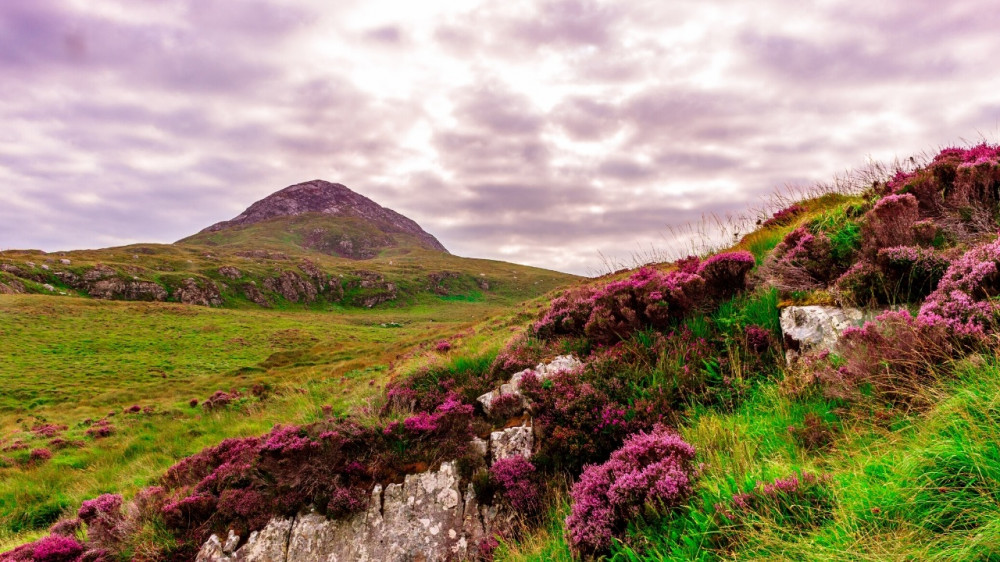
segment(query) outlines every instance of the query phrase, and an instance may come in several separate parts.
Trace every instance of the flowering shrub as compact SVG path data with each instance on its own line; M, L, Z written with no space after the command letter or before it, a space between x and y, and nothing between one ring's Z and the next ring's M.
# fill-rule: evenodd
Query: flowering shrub
M747 273L754 267L754 258L747 252L736 252L716 255L704 262L684 263L682 269L665 273L652 268L642 268L628 278L598 287L583 288L554 299L544 317L533 325L533 331L540 339L549 339L561 335L586 335L593 343L610 344L628 337L634 331L648 327L660 329L666 328L695 309L730 295L744 286ZM696 273L689 271L696 266Z
M501 500L505 502L518 513L529 515L538 511L541 501L540 485L537 479L535 466L523 457L517 456L497 460L489 469L490 478L494 485L495 492Z
M29 455L29 461L33 463L41 463L48 460L52 458L52 453L49 449L45 448L38 448L32 450Z
M952 358L954 350L948 330L942 325L935 325L911 316L906 310L886 312L876 318L876 322L867 322L862 328L852 327L845 330L838 345L844 364L836 370L839 377L826 381L828 386L842 385L847 394L865 383L892 400L906 403L916 397L915 390L929 381L934 375L935 367Z
M628 520L641 514L646 506L670 508L683 504L691 494L695 471L692 465L695 449L675 434L660 426L649 433L637 433L628 439L621 448L612 453L610 459L603 464L588 466L571 490L572 508L566 523L569 539L574 548L584 553L598 553L608 548L613 537L623 529Z
M105 494L93 499L84 501L77 513L77 517L87 525L87 537L90 545L102 548L112 548L125 537L122 526L124 519L122 511L122 496L117 494Z
M97 421L85 431L85 434L95 439L105 438L111 436L115 431L115 427L106 418Z
M893 194L880 199L864 217L862 234L866 251L872 257L879 249L899 246L908 246L914 243L914 226L919 218L917 198L910 194Z
M772 217L769 218L760 225L764 228L767 228L772 226L789 224L795 218L807 210L804 207L798 204L793 204L788 207L775 212Z
M74 538L60 535L49 535L35 542L20 546L14 550L0 555L0 559L4 562L77 562L85 550L83 545Z
M521 380L521 392L529 401L539 447L533 458L538 466L545 468L561 468L576 472L586 463L603 459L622 442L627 435L650 426L648 419L654 416L644 416L644 405L640 403L629 404L624 398L619 402L605 390L596 387L582 372L564 372L542 381L530 371ZM620 387L622 395L625 389Z
M949 330L961 336L977 338L993 330L996 323L996 307L990 299L1000 294L1000 272L997 267L1000 262L1000 239L974 248L948 267L934 292L929 295L919 312L919 319L926 324L946 326Z
M727 527L735 524L741 526L752 526L766 518L783 527L805 530L814 528L831 517L834 500L829 488L830 475L817 476L803 470L783 478L776 478L771 483L758 482L751 491L734 494L729 502L716 504L715 509L722 519L720 523Z
M67 429L67 425L43 424L37 424L31 428L31 432L38 437L47 438L53 438L63 431Z
M210 411L225 407L229 405L233 401L240 397L240 393L236 392L229 393L221 390L217 390L208 398L202 403L202 407L206 410Z
M830 240L825 233L813 234L804 225L791 232L777 245L765 264L765 270L770 283L779 288L787 290L806 290L820 288L827 284L836 270L832 255L832 248Z
M862 260L857 262L836 281L836 289L845 301L861 305L883 305L917 301L921 300L934 290L948 266L948 261L935 251L917 246L899 246L879 249L873 262Z
M445 353L451 350L452 347L450 342L446 340L440 340L435 346L435 350L440 353Z

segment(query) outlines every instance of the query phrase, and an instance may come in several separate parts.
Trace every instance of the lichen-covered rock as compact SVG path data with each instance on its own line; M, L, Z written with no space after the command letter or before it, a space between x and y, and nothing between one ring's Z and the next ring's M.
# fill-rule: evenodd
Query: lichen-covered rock
M489 443L490 463L515 456L530 457L533 451L534 437L532 428L528 426L519 426L496 431L491 433Z
M844 329L851 326L860 326L867 316L860 309L825 306L791 306L782 310L780 320L786 352L786 358L790 362L800 355L811 351L826 350L833 351Z
M116 278L103 279L90 285L87 291L89 295L95 298L114 300L159 301L165 301L168 295L166 290L157 283L136 280L128 281L116 277Z
M174 293L174 298L182 303L187 304L205 306L221 306L222 301L218 286L213 282L205 280L200 285L194 278L188 278L183 281L181 285Z
M533 369L527 369L513 374L507 383L502 384L499 388L481 395L477 399L483 406L484 411L488 414L492 408L493 401L502 394L510 394L520 396L520 384L524 375L530 371L534 373L540 379L548 378L558 373L579 369L583 367L583 363L571 354L557 357L548 363L541 363Z
M357 291L352 297L350 304L369 308L397 299L398 293L395 284L386 281L379 273L370 271L361 270L353 272L357 279L348 283L347 289Z
M215 534L204 544L197 558L197 562L264 561L282 562L399 561L427 561L462 560L472 557L479 542L485 535L480 509L471 484L461 490L460 478L453 462L446 462L437 470L406 476L403 483L389 485L383 490L380 485L375 486L365 511L342 520L329 520L316 513L302 514L293 519L273 519L262 532L252 534L245 545L234 552L226 552L226 546L233 542L231 538L224 544Z

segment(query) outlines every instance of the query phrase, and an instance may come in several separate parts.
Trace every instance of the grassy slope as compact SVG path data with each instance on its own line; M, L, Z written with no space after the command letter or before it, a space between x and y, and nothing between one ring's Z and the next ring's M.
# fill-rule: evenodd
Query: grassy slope
M1000 355L996 356L966 358L953 367L953 378L926 389L930 410L900 411L874 401L869 407L847 409L818 397L793 400L783 393L775 380L757 387L734 412L698 406L689 411L678 431L695 447L706 470L690 503L680 510L631 522L625 542L618 542L608 558L615 560L705 560L728 559L811 560L995 560L1000 556ZM831 519L804 533L765 520L751 529L721 529L705 518L716 503L729 501L733 494L798 470L831 475L835 505ZM574 560L562 524L569 512L568 493L564 490L558 494L541 526L520 540L500 545L496 560ZM819 416L839 432L829 449L804 449L787 429L802 426L808 414ZM760 261L795 225L759 229L745 237L734 249L747 249ZM802 218L831 217L858 199L839 195L831 195L804 203L808 211ZM753 311L759 324L777 323L780 310L773 304ZM829 298L823 291L792 296L795 303L825 303ZM720 532L736 539L721 550L709 544Z
M0 297L0 450L21 439L29 448L0 452L0 550L34 536L65 511L74 509L83 500L108 491L129 494L155 480L171 463L229 437L266 433L275 423L305 423L321 417L324 404L343 414L370 399L397 372L448 358L430 350L436 342L448 338L457 348L478 353L484 348L495 348L511 334L511 320L522 325L530 315L514 304L518 299L488 295L480 298L424 297L411 307L367 310L342 308L333 313L308 310L213 309L163 303L130 303L35 295ZM32 435L29 428L44 423L69 426L60 436L83 444L54 451L51 461L30 463L30 450L47 446L48 439ZM187 404L193 398L203 400L217 390L248 392L256 382L270 386L270 396L262 400L249 395L225 409L210 412ZM99 419L109 412L117 433L102 440L86 436L87 419ZM134 404L154 407L153 414L123 414L121 410Z

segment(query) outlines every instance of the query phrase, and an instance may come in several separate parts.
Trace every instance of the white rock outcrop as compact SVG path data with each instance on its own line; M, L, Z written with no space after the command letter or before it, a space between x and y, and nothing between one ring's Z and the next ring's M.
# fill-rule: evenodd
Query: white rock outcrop
M240 538L231 532L225 542L213 534L199 552L196 562L265 562L427 561L460 560L474 558L481 540L491 533L502 516L496 506L481 506L477 500L471 483L462 488L455 462L444 462L437 470L405 476L404 482L374 487L365 511L344 519L330 520L314 511L291 518L275 518L262 530L251 534L245 544L236 549ZM474 440L475 446L490 462L515 455L530 456L534 440L531 427L519 426L493 432L488 440Z
M823 350L834 351L844 329L853 326L860 326L869 317L861 309L826 306L788 306L781 311L780 321L786 353L786 359L790 363L804 353Z
M541 363L532 369L526 369L512 375L508 382L501 385L497 388L478 397L477 401L481 403L485 412L489 413L495 399L501 395L506 394L521 396L520 389L521 380L526 373L533 372L540 379L546 379L558 373L575 370L582 367L583 363L572 355L557 356L549 363Z

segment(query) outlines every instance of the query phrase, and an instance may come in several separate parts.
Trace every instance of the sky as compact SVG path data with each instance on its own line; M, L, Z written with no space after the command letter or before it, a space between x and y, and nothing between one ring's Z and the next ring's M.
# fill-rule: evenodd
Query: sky
M1000 127L1000 13L992 2L729 0L618 1L262 0L3 0L0 4L0 249L33 248L54 251L176 240L238 214L251 203L289 185L318 178L340 183L415 220L457 255L497 259L581 274L596 274L644 255L684 254L671 233L704 217L760 208L777 189L812 186L853 168L952 145L996 138Z

